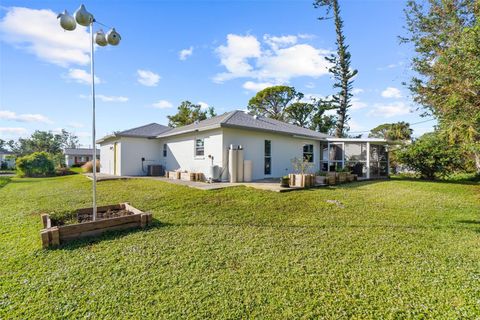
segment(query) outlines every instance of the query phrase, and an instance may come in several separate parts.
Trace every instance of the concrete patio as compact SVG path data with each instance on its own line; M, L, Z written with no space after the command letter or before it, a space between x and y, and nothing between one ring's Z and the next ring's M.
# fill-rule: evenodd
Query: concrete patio
M97 181L102 181L126 179L145 179L156 180L178 185L186 186L202 190L216 190L229 187L244 186L262 190L277 192L287 192L305 189L300 187L292 187L288 188L282 187L280 185L279 179L266 179L249 182L241 182L237 183L221 182L210 183L193 181L189 181L165 178L166 177L148 176L118 176L101 173L97 173ZM92 173L86 173L85 175L90 179L92 179Z

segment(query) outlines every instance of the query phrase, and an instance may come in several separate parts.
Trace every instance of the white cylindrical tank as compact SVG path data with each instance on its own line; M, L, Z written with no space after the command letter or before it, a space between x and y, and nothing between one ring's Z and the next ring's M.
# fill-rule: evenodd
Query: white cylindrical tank
M240 145L237 151L237 181L239 182L243 182L244 180L244 151Z
M209 175L210 173L210 178L214 181L218 180L219 178L219 166L217 165L212 165L211 167L210 165L210 170Z
M237 150L233 149L233 146L231 146L231 147L229 150L229 161L228 159L229 179L232 184L233 183L237 182Z
M244 168L243 172L244 178L244 182L250 182L252 181L253 165L252 160L244 160L243 165L244 163Z

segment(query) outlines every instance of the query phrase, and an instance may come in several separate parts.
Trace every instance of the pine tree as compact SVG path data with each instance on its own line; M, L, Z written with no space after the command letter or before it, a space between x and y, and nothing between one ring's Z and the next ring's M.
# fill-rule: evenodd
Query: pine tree
M318 18L321 20L330 19L329 15L333 10L333 15L336 32L336 40L337 52L326 58L332 65L329 71L333 76L335 80L333 87L339 90L333 97L333 102L337 109L337 120L335 132L335 137L341 137L345 136L348 129L348 110L351 106L351 101L353 85L353 79L358 71L350 68L351 57L343 30L343 21L340 15L340 8L337 0L317 0L314 4L315 8L326 8L326 16Z

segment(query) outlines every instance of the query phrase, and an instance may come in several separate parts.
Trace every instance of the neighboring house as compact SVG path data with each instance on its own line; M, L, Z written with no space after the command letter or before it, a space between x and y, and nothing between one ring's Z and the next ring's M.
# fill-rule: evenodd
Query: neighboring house
M11 152L2 148L0 148L0 168L13 169L15 166L15 157L13 153L14 152Z
M76 165L80 166L93 159L93 149L87 148L66 148L64 151L65 159L65 163L67 167L72 167L70 166ZM101 150L97 149L97 159L100 159L100 151Z
M171 128L154 123L105 136L96 142L100 144L101 162L101 173L117 175L147 175L146 167L150 164L162 165L168 171L178 170L203 173L209 179L212 165L220 166L222 180L228 179L228 151L231 146L242 146L244 153L244 160L252 160L252 176L254 180L281 176L293 172L292 159L303 158L312 163L312 171L331 171L347 166L361 176L370 178L388 175L388 155L386 141L382 139L339 139L314 131L265 117L253 116L242 111L233 111L186 126Z

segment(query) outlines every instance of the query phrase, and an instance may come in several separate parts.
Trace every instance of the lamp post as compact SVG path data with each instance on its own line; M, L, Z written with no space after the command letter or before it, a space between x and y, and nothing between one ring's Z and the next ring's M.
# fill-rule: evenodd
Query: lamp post
M93 201L93 221L95 221L97 216L96 191L96 184L97 180L96 173L96 163L97 159L96 144L95 104L95 86L94 63L94 42L100 46L105 46L109 44L114 46L118 45L121 39L120 35L113 28L105 35L101 29L94 35L93 30L93 26L96 21L93 15L87 11L83 4L75 11L74 16L70 16L66 10L58 15L56 19L59 19L60 25L65 31L74 31L77 23L82 26L89 27L91 41L90 46L91 87L92 101L92 135L93 157L92 163L93 183L92 193Z

